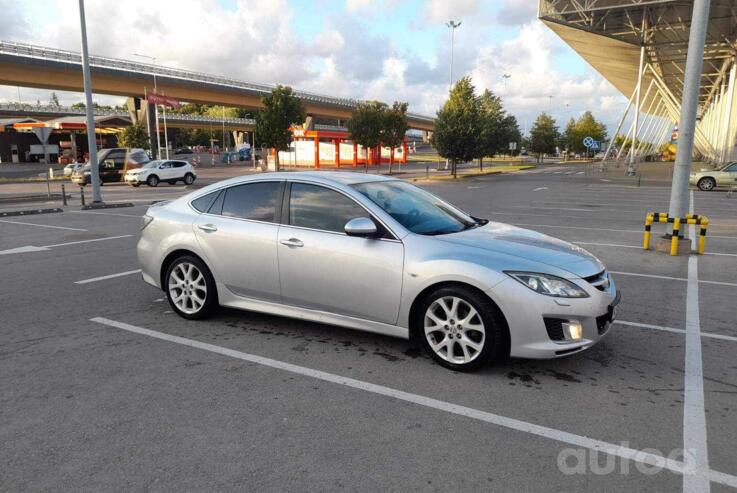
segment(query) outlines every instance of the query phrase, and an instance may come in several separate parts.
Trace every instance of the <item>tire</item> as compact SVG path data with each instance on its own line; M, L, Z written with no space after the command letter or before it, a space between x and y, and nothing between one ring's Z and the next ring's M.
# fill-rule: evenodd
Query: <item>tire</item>
M705 191L712 191L716 186L716 182L714 178L708 177L704 177L706 178L702 178L698 181L697 186L700 190Z
M170 305L175 312L183 318L196 320L209 317L218 308L218 299L215 281L209 269L199 258L188 255L183 255L170 264L164 278L164 289ZM173 284L176 280L177 286Z
M147 181L147 185L151 187L157 187L159 183L159 179L156 175L152 175L148 177Z
M194 183L195 179L195 178L191 173L187 173L184 177L184 181L185 185L191 185Z
M497 307L481 293L463 286L452 286L437 289L424 298L417 311L414 323L415 334L427 353L442 366L457 371L471 371L508 356L509 348L509 336L506 324Z

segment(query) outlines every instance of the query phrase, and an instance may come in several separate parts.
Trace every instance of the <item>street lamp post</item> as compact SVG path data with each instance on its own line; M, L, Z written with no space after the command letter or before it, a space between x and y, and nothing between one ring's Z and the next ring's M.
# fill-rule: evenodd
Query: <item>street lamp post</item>
M156 154L156 159L161 159L160 136L160 132L158 112L158 104L155 104L155 110L156 136L156 143L157 147ZM151 60L152 64L156 64L156 57L140 54L135 53L132 55L139 57ZM168 137L166 134L166 123L165 108L164 110L164 118L166 149L167 153L166 157L168 160ZM158 95L156 73L153 71L154 93Z
M454 35L455 29L461 25L461 22L456 22L451 20L446 23L447 27L451 28L451 49L450 58L449 81L449 93L452 88L453 78L453 62L454 40Z
M85 109L89 153L90 173L93 199L93 203L102 203L100 187L99 167L98 164L95 133L95 126L91 88L91 77L89 65L89 59L86 30L86 25L84 5L84 0L79 0L79 8L81 39L83 76L86 108Z

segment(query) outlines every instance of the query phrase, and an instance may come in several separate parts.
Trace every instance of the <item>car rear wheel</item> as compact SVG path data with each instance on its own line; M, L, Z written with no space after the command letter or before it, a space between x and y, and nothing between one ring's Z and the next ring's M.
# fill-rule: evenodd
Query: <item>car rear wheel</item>
M424 348L432 358L443 366L457 371L468 371L476 369L491 361L504 357L507 346L506 342L506 326L500 319L497 308L487 298L471 289L458 286L441 288L427 296L419 310L419 338Z
M184 178L184 183L187 185L191 185L193 184L195 180L194 176L190 173L187 173Z
M710 177L707 177L703 178L698 181L697 186L700 190L705 191L710 191L714 189L716 185L716 183L714 179Z
M159 178L155 175L152 175L148 177L147 182L148 186L153 187L154 187L158 186L159 182Z
M169 303L177 314L188 319L202 319L212 314L218 304L215 281L206 265L198 258L191 256L182 256L175 260L168 268L165 278L166 282L165 289Z

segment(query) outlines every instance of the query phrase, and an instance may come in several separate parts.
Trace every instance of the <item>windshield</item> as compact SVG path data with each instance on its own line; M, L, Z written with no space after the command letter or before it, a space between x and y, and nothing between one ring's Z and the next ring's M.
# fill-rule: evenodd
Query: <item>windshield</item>
M414 233L426 235L435 235L453 233L474 227L480 224L471 217L430 193L403 181L382 181L380 182L369 182L352 185L355 189L380 207L407 229Z
M159 166L163 161L159 160L153 160L155 161L151 161L143 165L142 168L155 168Z

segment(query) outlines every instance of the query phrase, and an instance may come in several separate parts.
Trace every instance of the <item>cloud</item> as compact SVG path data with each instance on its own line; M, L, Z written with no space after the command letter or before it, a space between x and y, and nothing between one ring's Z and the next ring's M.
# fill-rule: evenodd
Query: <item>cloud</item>
M505 106L522 121L531 120L542 110L551 111L561 122L587 109L607 114L605 121L616 119L625 99L594 71L575 74L567 72L560 58L569 49L541 23L531 17L501 41L491 35L489 27L505 8L522 8L517 0L505 0L502 10L473 0L446 1L430 0L417 16L418 24L412 28L413 19L393 18L397 29L408 28L403 38L393 29L377 29L374 3L353 0L324 15L319 31L298 35L295 27L301 18L286 0L238 0L225 11L219 0L129 0L122 2L87 0L89 50L94 54L129 59L137 52L157 57L157 63L255 82L288 84L298 89L349 98L409 101L411 112L433 115L447 96L450 53L449 33L442 23L451 18L464 22L455 35L453 80L469 73L480 92L487 87L504 98ZM14 22L0 24L0 38L79 51L78 12L64 0L33 1L33 8L46 10L49 20L37 20L38 12L17 7L18 2L0 0L0 8L12 15ZM21 88L23 102L48 102L50 91ZM17 88L0 86L0 100L17 101ZM80 94L58 92L61 102L67 105L84 99ZM94 99L103 104L118 104L123 99L112 96L96 95ZM391 9L397 0L377 0ZM501 74L512 74L506 83Z
M479 4L478 0L428 0L422 9L425 20L429 23L434 24L444 23L452 19L458 21L473 15L479 10Z
M529 22L531 18L535 18L537 11L537 2L533 0L503 0L500 10L498 11L496 19L500 24L516 26Z

